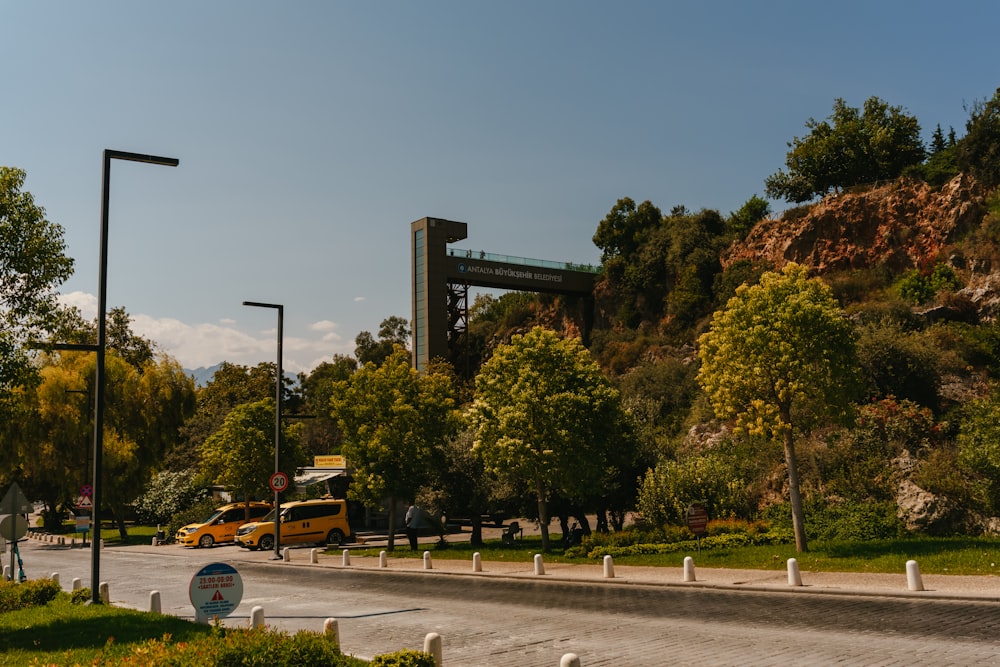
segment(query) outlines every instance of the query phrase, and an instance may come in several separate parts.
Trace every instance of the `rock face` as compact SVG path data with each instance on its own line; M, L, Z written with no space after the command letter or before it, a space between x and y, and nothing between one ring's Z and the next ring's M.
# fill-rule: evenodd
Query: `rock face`
M745 240L733 244L721 258L724 268L739 260L748 260L756 264L763 260L778 268L791 261L813 267L820 272L883 266L894 272L924 266L940 258L943 250L959 236L981 224L986 210L984 193L970 176L958 175L938 191L920 181L904 179L859 193L843 193L826 197L801 216L787 215L782 220L766 220L756 225Z
M909 479L902 479L897 488L896 499L898 508L897 515L905 524L907 530L911 532L938 535L952 534L959 531L964 518L954 503L945 497L935 495L923 489Z

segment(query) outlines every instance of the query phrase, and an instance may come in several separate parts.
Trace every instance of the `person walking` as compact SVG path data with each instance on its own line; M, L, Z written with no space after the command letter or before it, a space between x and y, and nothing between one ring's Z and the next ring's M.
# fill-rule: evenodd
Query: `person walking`
M411 502L405 515L405 528L409 543L410 549L414 551L418 549L418 531L420 520L420 509Z

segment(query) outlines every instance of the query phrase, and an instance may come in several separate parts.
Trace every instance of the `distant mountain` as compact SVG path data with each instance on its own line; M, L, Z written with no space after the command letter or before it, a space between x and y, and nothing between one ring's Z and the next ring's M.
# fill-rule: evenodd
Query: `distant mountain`
M221 367L223 362L207 368L203 366L193 370L189 369L184 369L185 374L193 378L197 389L206 386L213 378L216 371ZM287 379L291 381L293 387L298 387L298 376L294 373L285 370L284 374Z
M188 369L184 369L185 373L194 379L196 387L203 387L209 383L213 378L216 371L221 367L222 363L220 363L208 368L202 367L192 370Z

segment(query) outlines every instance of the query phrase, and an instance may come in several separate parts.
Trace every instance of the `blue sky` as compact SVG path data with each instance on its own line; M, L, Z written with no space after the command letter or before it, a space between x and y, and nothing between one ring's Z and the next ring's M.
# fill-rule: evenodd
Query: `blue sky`
M469 237L460 247L555 261L598 262L592 239L596 226L620 197L649 200L666 212L676 204L728 213L762 190L765 177L783 167L788 140L805 134L806 119L827 117L837 96L858 107L872 94L917 116L927 139L937 123L963 134L967 103L990 97L999 85L1000 42L995 35L1000 6L989 1L699 2L483 1L262 2L254 1L89 2L0 0L0 54L3 64L0 164L26 169L26 185L52 221L61 224L77 273L59 290L92 317L96 309L103 148L176 157L179 168L119 162L112 164L108 305L127 307L138 329L190 369L227 361L250 364L274 360L275 312L241 306L244 300L283 303L285 368L302 372L337 353L352 354L354 337L392 315L410 316L409 223L426 215L468 222Z

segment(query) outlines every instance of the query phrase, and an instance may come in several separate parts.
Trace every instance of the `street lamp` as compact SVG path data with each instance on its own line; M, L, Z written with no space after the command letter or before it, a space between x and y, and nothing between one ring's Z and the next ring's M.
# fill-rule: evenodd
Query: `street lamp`
M244 301L242 305L247 306L277 309L278 318L277 323L277 355L275 405L274 468L275 475L280 472L280 459L282 395L282 387L283 371L282 367L283 325L283 305L249 301ZM280 544L280 492L275 488L274 493L274 559L281 559Z
M100 581L100 532L101 489L103 437L103 424L105 397L105 372L107 288L108 230L111 160L114 159L175 167L179 164L179 159L105 149L103 155L103 183L101 217L100 258L98 302L98 340L94 350L97 356L95 400L94 437L93 503L94 531L92 542L92 562L91 583L92 603L101 603L99 587Z

